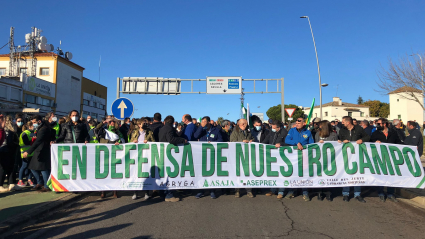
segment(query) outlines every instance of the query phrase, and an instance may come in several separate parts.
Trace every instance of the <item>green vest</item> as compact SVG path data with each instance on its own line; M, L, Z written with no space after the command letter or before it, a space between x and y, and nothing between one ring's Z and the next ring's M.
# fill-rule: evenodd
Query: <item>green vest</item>
M22 138L24 133L25 133L31 143L32 138L31 136L31 132L28 130L26 130L22 132L19 138L19 144L21 153L21 157L23 157L23 153L28 150L31 146L32 145L25 145L23 140ZM32 154L29 154L28 157L32 157L33 156L33 152Z
M53 128L56 132L56 140L59 136L60 132L59 133L60 128L59 123L56 123L54 127Z
M90 126L89 137L90 135L90 142L88 143L99 143L94 133L95 126L94 128L94 126Z

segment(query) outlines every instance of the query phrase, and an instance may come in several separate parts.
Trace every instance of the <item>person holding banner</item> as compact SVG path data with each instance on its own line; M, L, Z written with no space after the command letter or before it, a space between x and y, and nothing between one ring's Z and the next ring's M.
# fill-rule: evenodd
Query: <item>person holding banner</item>
M175 117L168 115L164 120L164 126L159 129L159 131L158 135L159 141L157 142L165 142L176 145L180 144L184 144L188 142L187 140L183 138L178 136L175 129L173 128L174 118ZM166 193L165 200L167 202L177 202L180 200L179 198L174 196L173 192L170 190L165 190L165 195Z
M389 128L389 124L388 120L383 118L379 118L377 122L377 129L374 133L373 131L371 138L371 142L382 143L397 144L401 144L401 141L397 133L393 129ZM398 202L394 195L394 188L392 187L387 187L387 198L394 202ZM378 186L378 194L381 201L384 202L386 201L384 190L384 186Z
M285 141L286 144L299 147L298 148L298 150L303 150L305 145L314 143L314 140L311 133L307 128L304 119L301 117L297 119L297 120L294 128L290 129L286 138ZM310 201L308 189L307 188L303 188L302 190L303 196L304 201ZM288 193L285 198L288 199L294 198L294 189L293 189L288 192Z
M286 129L281 127L282 125L281 121L277 120L275 120L271 123L272 131L269 135L268 133L267 137L262 141L259 142L261 143L274 145L277 149L281 147L286 145L285 142L286 137L288 133ZM280 188L276 189L277 188L272 188L271 187L270 192L266 193L266 196L271 196L276 194L276 190L278 193L277 198L279 199L283 198L284 191L285 189L284 188ZM256 123L256 121L254 121L254 126Z
M132 132L130 132L130 142L134 143L145 144L149 142L155 142L154 136L152 131L149 128L149 124L147 119L145 118L141 118L136 121L137 126L135 128ZM134 193L132 197L133 200L136 200L138 196L137 195L137 191L134 191ZM144 199L147 200L150 196L148 191L145 191L145 195Z
M322 143L330 141L338 141L338 135L333 130L332 126L330 122L326 120L319 122L318 126L319 126L315 136L315 143ZM323 193L325 194L328 201L332 201L331 192L330 188L329 188ZM322 198L323 190L321 187L318 193L318 199L319 201L323 201L323 196Z
M34 115L31 121L32 121L34 128L37 131L36 135L36 139L29 149L23 152L22 158L26 158L30 155L33 155L28 167L32 172L35 178L36 178L37 184L34 188L35 190L39 190L42 192L46 192L50 191L49 187L47 186L47 182L49 178L50 174L51 164L51 152L50 148L51 142L55 140L56 136L55 135L56 133L54 129L52 129L49 123L42 120L42 117L39 115ZM38 177L41 173L42 178Z
M230 137L230 142L241 142L248 143L253 142L254 138L251 134L247 129L247 124L248 124L246 119L242 119L238 120L237 125L234 130ZM247 191L247 195L248 197L253 198L254 196L251 188L247 188L246 191ZM240 189L236 187L235 197L238 198L240 197Z
M27 179L27 183L31 186L34 186L34 182L32 182L32 178L34 177L32 173L28 168L29 163L31 160L32 154L30 155L25 159L23 157L23 153L28 149L29 149L33 141L34 131L34 127L32 122L28 121L25 125L22 126L22 132L19 138L19 143L21 154L22 161L22 165L19 171L19 181L17 185L21 187L25 187L26 185L23 181L23 177L26 176L28 180Z
M417 146L417 149L420 156L424 155L423 154L423 138L421 133L419 129L417 129L417 123L413 121L408 121L407 123L407 127L409 134L410 135L405 138L404 144L408 145Z
M72 120L66 123L65 123L61 130L60 136L53 142L55 143L59 142L70 143L88 143L90 140L88 132L87 127L79 118L79 112L75 110L72 110L69 114L69 118Z
M348 143L352 141L354 141L358 144L362 144L363 142L367 142L370 140L370 136L365 132L363 128L358 125L353 125L353 121L351 117L349 116L344 116L342 120L342 124L345 126L341 128L339 132L339 138L338 142L341 143ZM361 196L361 187L359 186L354 186L354 198L358 200L359 202L366 203L366 202ZM342 193L343 195L343 201L349 202L349 197L350 187L343 187Z
M201 127L197 128L196 133L195 131L194 137L198 139L202 142L223 142L220 130L216 127L215 127L211 124L212 120L210 122L210 117L208 116L204 116L201 121ZM206 190L201 190L196 194L195 198L197 199L201 198ZM217 199L213 190L211 190L210 195L212 199Z

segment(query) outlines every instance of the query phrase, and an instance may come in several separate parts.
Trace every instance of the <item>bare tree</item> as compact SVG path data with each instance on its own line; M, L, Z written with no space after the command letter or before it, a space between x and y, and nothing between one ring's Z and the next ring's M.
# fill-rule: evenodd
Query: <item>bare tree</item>
M379 88L378 92L385 94L394 93L398 95L403 98L417 102L425 111L424 102L419 99L417 94L424 96L425 85L423 80L424 74L422 59L425 59L425 54L419 55L415 54L410 56L399 57L398 62L394 62L390 57L388 60L388 67L386 68L381 65L381 70L378 71L378 75L379 79L377 82Z

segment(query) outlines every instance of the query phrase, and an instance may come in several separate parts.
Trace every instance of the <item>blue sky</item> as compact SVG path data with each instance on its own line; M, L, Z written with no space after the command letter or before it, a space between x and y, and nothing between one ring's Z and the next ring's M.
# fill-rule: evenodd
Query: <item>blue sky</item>
M84 76L95 81L99 80L98 67L100 54L102 56L100 82L108 87L108 114L111 105L116 96L116 77L167 77L189 79L211 76L241 76L246 79L263 78L285 78L285 103L309 107L314 96L319 103L319 88L315 54L308 21L299 17L305 15L310 17L315 36L321 69L322 82L330 85L323 89L323 103L330 102L336 94L336 86L339 85L338 95L345 102L355 103L359 94L365 99L388 101L388 97L375 92L377 75L381 63L385 66L389 57L396 58L409 54L424 51L425 30L423 30L425 1L234 1L192 0L138 1L54 1L30 4L26 1L5 1L1 8L11 10L3 11L0 26L0 46L8 41L10 25L15 27L15 45L24 44L24 35L34 26L41 28L51 44L57 46L62 39L62 49L74 53L73 61L86 68ZM193 117L209 116L214 119L220 116L234 120L239 117L240 107L239 95L185 95L173 96L151 95L122 95L132 100L136 109L134 117L151 116L156 112L181 118L184 113L190 113ZM265 113L269 107L280 104L280 94L252 94L245 97L245 101L256 111ZM204 91L206 86L197 84L194 89ZM249 84L244 84L245 90L252 90ZM8 53L8 49L1 49L0 53ZM183 86L183 90L187 90L189 86Z

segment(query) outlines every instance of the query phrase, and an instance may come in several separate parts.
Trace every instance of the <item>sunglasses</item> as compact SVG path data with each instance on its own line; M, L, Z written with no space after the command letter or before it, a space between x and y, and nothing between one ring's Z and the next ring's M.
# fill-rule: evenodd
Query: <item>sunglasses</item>
M297 122L303 122L303 120L297 120Z

